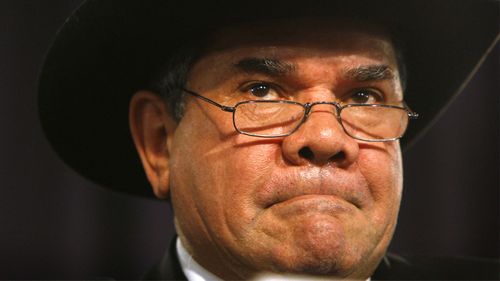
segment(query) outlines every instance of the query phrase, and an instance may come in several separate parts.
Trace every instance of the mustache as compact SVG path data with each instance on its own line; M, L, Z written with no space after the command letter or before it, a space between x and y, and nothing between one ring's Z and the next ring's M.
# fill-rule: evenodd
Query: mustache
M359 209L365 206L370 195L370 191L367 181L359 174L354 174L345 170L337 169L312 168L304 170L298 170L293 172L279 173L273 174L257 192L255 197L257 205L262 207L267 208L275 204L289 200L299 196L310 195L327 195L334 196L350 203Z

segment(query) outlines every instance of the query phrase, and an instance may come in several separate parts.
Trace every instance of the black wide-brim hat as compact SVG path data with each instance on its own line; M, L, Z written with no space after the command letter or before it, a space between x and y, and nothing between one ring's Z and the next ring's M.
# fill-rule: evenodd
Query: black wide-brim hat
M112 0L87 0L73 13L61 28L47 55L39 80L39 112L43 128L50 142L59 156L76 171L94 182L112 189L149 197L153 196L132 141L128 124L128 107L131 96L138 90L143 89L174 51L186 42L215 30L219 27L240 22L250 22L265 19L277 19L303 17L334 17L343 16L373 20L385 25L402 45L408 73L408 82L404 97L410 107L420 114L420 119L412 123L401 143L404 149L421 136L447 105L464 87L498 39L499 2L494 0L373 0L275 1L271 0L235 1Z

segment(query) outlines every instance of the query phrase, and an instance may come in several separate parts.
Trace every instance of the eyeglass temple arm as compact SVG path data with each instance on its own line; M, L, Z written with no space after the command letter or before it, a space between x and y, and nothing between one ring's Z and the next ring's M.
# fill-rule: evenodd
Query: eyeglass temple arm
M235 111L235 107L231 107L222 105L197 93L194 92L186 89L183 89L183 91L190 94L207 102L211 104L220 108L221 110L229 112L233 112Z
M413 111L407 104L407 103L403 101L404 105L404 109L405 107L408 113L409 118L412 119L417 119L419 118L419 114L418 113Z

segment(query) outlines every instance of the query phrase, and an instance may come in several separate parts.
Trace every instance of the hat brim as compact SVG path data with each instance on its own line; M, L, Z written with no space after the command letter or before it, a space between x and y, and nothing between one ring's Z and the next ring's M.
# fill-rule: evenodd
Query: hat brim
M59 32L47 55L39 80L39 112L43 129L56 152L66 163L82 175L99 184L112 189L146 197L154 197L132 142L128 126L128 103L134 92L145 87L149 79L161 66L173 51L189 39L228 24L262 19L346 15L361 17L369 15L386 24L402 43L409 77L404 100L422 117L411 125L401 143L405 149L419 138L467 83L498 38L498 2L485 0L455 1L451 0L431 1L410 0L352 1L205 1L166 1L112 0L108 1L90 0L82 4L66 22Z

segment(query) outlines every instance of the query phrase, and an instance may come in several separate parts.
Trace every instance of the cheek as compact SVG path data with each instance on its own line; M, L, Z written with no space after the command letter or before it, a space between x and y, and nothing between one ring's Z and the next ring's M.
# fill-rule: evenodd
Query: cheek
M379 208L387 210L387 212L396 213L399 208L399 203L401 198L402 186L402 165L401 154L398 142L381 144L382 149L371 149L369 148L360 150L358 162L359 166L361 172L368 182L371 194L375 205Z
M254 218L258 209L255 202L256 193L260 186L264 186L265 182L269 181L273 171L276 167L276 159L278 154L278 145L266 143L264 144L256 144L248 146L237 146L227 149L227 155L213 160L220 161L225 173L224 180L231 183L224 188L221 200L223 200L226 208L223 210L228 218L238 220L229 225L237 227L251 222ZM240 220L249 220L244 223Z
M200 221L208 219L212 222L205 227L232 228L231 232L243 231L242 227L249 224L257 211L253 200L255 189L268 179L278 158L278 145L235 133L231 124L219 123L218 125L206 119L196 122L188 119L190 126L179 125L172 145L173 149L170 166L171 176L171 189L173 200L183 212L176 210L178 216L193 216L186 221ZM232 131L228 135L225 130Z

